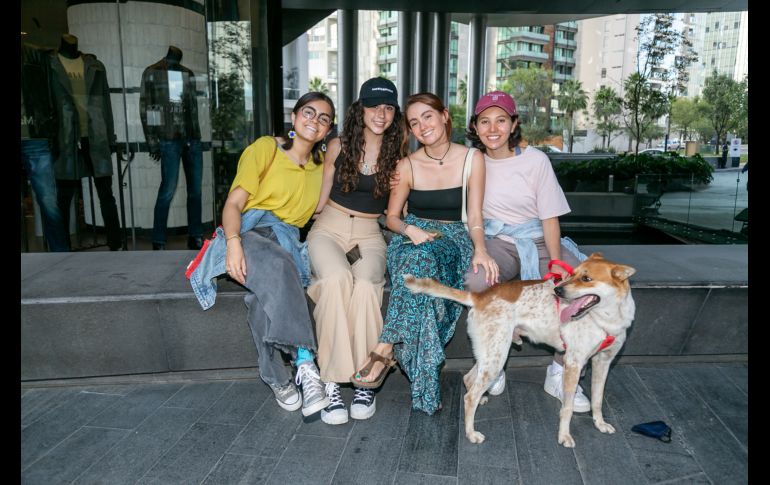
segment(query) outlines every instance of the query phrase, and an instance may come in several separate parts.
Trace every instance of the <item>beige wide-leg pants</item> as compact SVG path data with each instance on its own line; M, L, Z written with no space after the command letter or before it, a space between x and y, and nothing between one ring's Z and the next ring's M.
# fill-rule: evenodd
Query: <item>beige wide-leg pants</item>
M366 360L370 351L376 345L383 326L381 307L386 267L386 244L377 220L352 216L327 204L317 219L307 237L313 280L307 291L315 303L314 315L318 344L317 358L323 382L350 383L350 377ZM351 265L345 254L357 245L362 257Z

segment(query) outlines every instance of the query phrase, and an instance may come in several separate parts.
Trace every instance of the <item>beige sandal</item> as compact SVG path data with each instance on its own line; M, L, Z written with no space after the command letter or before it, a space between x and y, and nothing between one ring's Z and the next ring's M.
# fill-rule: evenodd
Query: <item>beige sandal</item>
M379 388L390 370L396 363L395 359L384 357L372 350L369 355L369 363L353 375L352 375L350 379L357 387L373 389ZM375 362L381 362L384 366L377 377L372 381L362 381L361 378L368 377L371 373Z

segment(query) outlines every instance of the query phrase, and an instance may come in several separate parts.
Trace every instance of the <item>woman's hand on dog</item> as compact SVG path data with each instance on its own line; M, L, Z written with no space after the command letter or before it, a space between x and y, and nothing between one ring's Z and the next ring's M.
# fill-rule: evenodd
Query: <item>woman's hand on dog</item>
M407 225L404 231L404 235L408 237L414 245L418 245L427 242L435 240L439 234L432 232L428 232L416 226L412 225Z
M499 268L495 260L483 249L474 251L472 265L474 273L478 273L479 265L485 270L486 282L489 287L499 282Z
M226 271L228 276L245 286L246 270L246 263L240 239L233 238L227 241L226 264Z

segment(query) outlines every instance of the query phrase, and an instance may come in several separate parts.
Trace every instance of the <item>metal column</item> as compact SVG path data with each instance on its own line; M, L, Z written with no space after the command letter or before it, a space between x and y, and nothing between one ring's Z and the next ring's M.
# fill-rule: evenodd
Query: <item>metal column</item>
M413 78L413 73L412 69L413 61L413 17L411 12L406 12L400 11L398 14L398 38L397 57L398 61L397 70L397 81L396 83L399 94L399 104L403 110L407 97L412 94Z
M448 104L448 70L449 48L450 15L444 12L440 13L435 12L430 14L431 25L430 38L430 48L431 52L430 69L430 83L429 90L436 95L446 104Z
M337 103L336 109L338 130L343 125L345 113L350 104L357 99L357 54L356 41L358 22L358 11L349 10L338 10L338 80Z
M281 0L251 0L250 5L252 14L251 19L253 99L253 107L255 131L259 135L272 133L277 134L283 130L283 91L281 23Z
M486 34L487 18L485 14L472 16L469 26L469 68L467 89L466 120L467 125L473 113L473 110L479 98L483 95L484 87L486 47Z
M412 87L411 94L428 91L430 88L429 77L430 73L429 69L430 57L430 38L429 34L430 26L430 17L428 12L415 12L413 19L413 36L415 40L413 47L414 56L412 66Z

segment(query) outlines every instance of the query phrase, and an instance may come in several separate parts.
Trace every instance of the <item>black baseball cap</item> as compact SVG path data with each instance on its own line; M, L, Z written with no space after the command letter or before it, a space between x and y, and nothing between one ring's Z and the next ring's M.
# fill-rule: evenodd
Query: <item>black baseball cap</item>
M359 99L365 107L373 107L381 104L385 104L397 107L399 106L397 89L393 82L387 79L379 77L375 77L368 80L362 84L359 95Z

